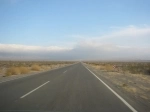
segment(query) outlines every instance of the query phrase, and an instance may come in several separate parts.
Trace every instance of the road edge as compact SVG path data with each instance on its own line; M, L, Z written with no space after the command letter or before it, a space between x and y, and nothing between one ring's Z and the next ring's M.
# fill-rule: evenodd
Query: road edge
M82 63L83 66L94 76L103 84L109 89L112 93L124 103L132 112L139 112L134 108L122 97L115 91L107 84L99 77L93 72Z

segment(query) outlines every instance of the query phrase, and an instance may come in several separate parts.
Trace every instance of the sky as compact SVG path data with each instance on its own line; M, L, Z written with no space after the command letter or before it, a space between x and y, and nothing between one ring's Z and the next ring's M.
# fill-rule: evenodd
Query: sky
M150 60L150 0L0 0L0 60Z

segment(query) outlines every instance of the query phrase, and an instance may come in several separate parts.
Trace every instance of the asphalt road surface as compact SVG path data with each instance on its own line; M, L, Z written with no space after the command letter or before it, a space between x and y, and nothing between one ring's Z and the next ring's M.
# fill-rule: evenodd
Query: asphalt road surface
M126 104L126 102L124 102L119 98L120 96L115 95L112 91L95 76L85 67L84 67L82 63L78 63L73 65L54 70L49 71L35 75L30 76L2 83L0 83L0 111L17 112L29 112L27 111L36 112L40 111L43 112L48 112L46 111L55 112L108 112L130 112L134 111L136 112L136 110L132 109L131 105Z

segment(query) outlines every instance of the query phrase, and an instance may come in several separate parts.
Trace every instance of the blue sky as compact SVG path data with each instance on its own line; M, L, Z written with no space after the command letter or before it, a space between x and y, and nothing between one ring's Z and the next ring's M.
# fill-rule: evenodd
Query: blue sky
M126 51L125 47L130 49L131 53L135 48L138 52L141 48L143 52L141 57L137 56L137 59L148 59L149 54L145 53L150 48L150 26L149 28L150 22L150 0L0 0L0 48L1 54L6 52L13 53L20 53L19 48L27 49L32 52L36 50L32 48L34 47L39 50L50 49L44 54L48 57L52 55L51 49L55 49L57 52L63 49L63 55L68 56L66 52L71 52L76 51L78 55L72 59L79 59L80 57L84 59L92 59L98 57L95 59L104 59L105 56L95 53L97 55L88 57L82 55L89 55L90 49L97 49L97 53L102 50L107 55L109 53L108 59L112 59L112 57L118 58L115 54L119 54L121 58L132 59L132 54L131 56L129 52L127 57L121 57L124 55L119 51L116 52L117 48ZM112 45L115 46L115 51L111 52L103 49L112 48ZM84 54L79 53L80 49L83 49ZM3 58L2 54L0 58Z

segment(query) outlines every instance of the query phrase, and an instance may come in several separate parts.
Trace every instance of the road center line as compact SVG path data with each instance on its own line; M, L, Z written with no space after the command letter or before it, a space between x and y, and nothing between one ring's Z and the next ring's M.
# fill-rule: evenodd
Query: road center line
M23 98L35 91L45 85L51 81L48 81L43 84L34 89L21 97L19 98Z
M125 104L128 108L131 108L129 109L133 111L131 112L139 112L136 110L126 101L118 94L112 89L103 81L96 75L90 70L85 66L82 64L87 70L91 73L101 82L113 93Z

